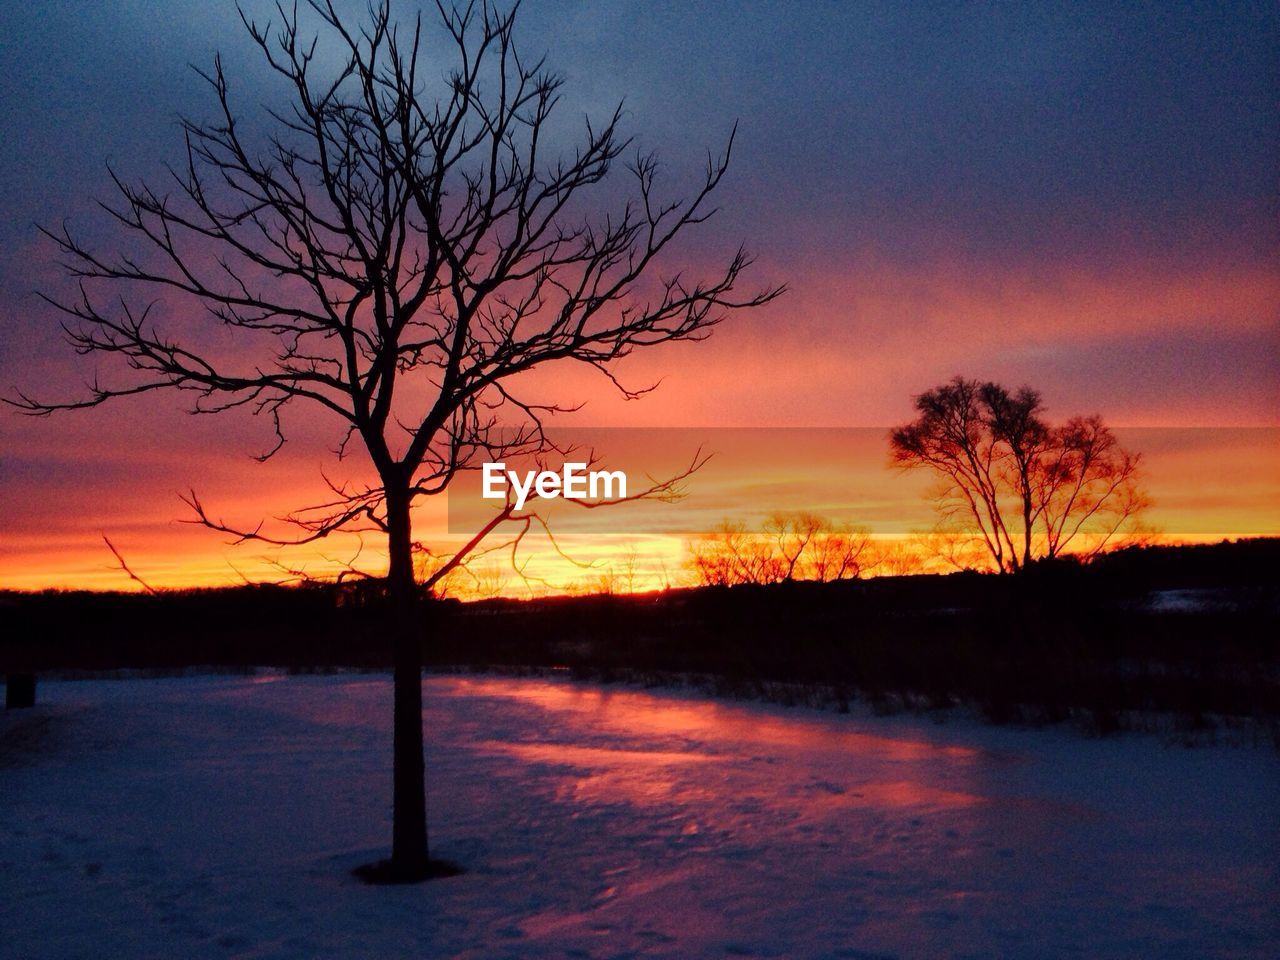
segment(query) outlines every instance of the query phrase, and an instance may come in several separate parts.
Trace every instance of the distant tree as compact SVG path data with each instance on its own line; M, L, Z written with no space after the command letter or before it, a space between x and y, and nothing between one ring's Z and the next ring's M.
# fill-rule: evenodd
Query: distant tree
M659 163L620 133L621 106L599 124L585 122L576 146L560 153L570 131L555 118L563 81L540 60L516 53L514 15L482 0L459 9L436 4L449 63L429 52L421 17L397 26L387 0L372 3L364 25L347 23L332 0L307 0L320 42L285 3L275 24L243 23L291 101L249 118L238 107L220 57L203 76L214 95L215 119L182 121L186 153L164 186L131 185L112 173L117 198L104 206L121 235L116 253L98 249L66 228L46 230L79 286L72 299L49 298L68 317L67 334L76 351L119 362L123 377L95 382L86 396L59 402L19 394L12 402L32 415L96 406L118 397L163 390L180 391L200 414L247 407L274 425L273 454L285 441L282 416L299 404L327 412L338 423L339 456L357 440L377 478L364 487L334 486L332 498L289 515L298 532L291 538L215 520L193 493L188 500L199 521L244 540L297 545L355 528L385 534L390 559L385 583L395 631L394 808L391 877L406 881L428 875L422 739L420 618L412 603L447 578L502 524L532 522L509 507L494 514L455 555L425 563L426 583L414 582L413 502L443 493L459 473L485 462L554 450L543 419L572 404L529 397L522 374L561 361L595 367L629 399L648 391L622 385L612 366L637 348L706 337L728 311L763 305L781 290L738 293L750 257L740 249L703 280L659 266L674 240L714 214L708 199L727 171L733 135L685 199L664 199L658 187ZM622 166L632 189L592 190ZM167 324L152 307L161 295L170 297ZM236 333L236 352L208 328Z
M782 580L783 567L780 559L773 554L768 543L761 535L749 531L743 523L726 521L713 531L689 542L689 567L695 581L701 585L716 586L773 583Z
M643 582L644 572L641 567L640 558L634 546L629 546L605 565L603 572L597 574L590 583L593 592L604 595L625 594L636 593Z
M919 534L908 538L876 540L869 544L862 567L863 574L869 576L907 576L926 572L926 559L932 555L931 551L922 548Z
M938 534L950 540L955 555L964 555L966 542L977 541L998 570L1015 573L1040 557L1051 558L1072 554L1086 559L1140 532L1140 515L1150 505L1139 480L1139 455L1125 451L1099 416L1074 417L1055 427L1044 419L1040 393L1025 386L1013 392L998 384L958 378L915 397L916 419L890 433L893 460L905 469L928 468L942 479L935 493L941 520Z
M689 566L696 581L703 585L761 584L797 580L828 581L857 578L863 570L862 562L870 541L870 534L862 528L838 524L810 512L773 513L758 531L749 531L744 524L726 522L716 530L691 542L689 546Z

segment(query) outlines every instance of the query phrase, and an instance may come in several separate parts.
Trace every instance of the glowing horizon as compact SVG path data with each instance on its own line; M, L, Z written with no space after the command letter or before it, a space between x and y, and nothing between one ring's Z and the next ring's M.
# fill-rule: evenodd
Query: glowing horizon
M933 479L925 473L904 474L888 465L883 429L839 430L636 430L570 431L571 438L612 439L613 454L659 473L684 459L700 438L713 458L685 483L685 497L677 503L640 503L581 514L554 504L544 511L565 557L536 532L523 543L517 557L528 565L522 578L505 551L476 560L477 588L454 584L463 594L499 592L510 596L602 590L630 592L693 584L687 566L689 542L729 521L755 528L772 513L814 512L835 522L866 528L877 542L910 544L932 525L933 510L925 494ZM338 534L306 548L269 549L259 544L228 546L227 536L181 521L183 504L174 496L170 517L163 517L161 504L122 503L120 513L100 512L94 528L72 517L59 537L51 537L45 520L9 535L0 549L0 588L143 589L130 580L101 538L108 537L140 578L156 588L234 585L238 583L296 581L300 575L323 580L354 569L374 576L385 572L385 544L380 534ZM1155 502L1146 519L1161 542L1203 542L1280 534L1280 428L1118 430L1121 441L1142 454L1145 486ZM460 486L452 495L466 502L450 511L448 495L421 503L414 526L421 540L439 550L463 542L489 509ZM274 497L248 498L243 491L200 493L211 513L249 525L301 502L273 483ZM488 543L499 545L510 533L499 532ZM261 466L264 474L281 473L279 467ZM935 563L919 569L942 570L946 565ZM870 576L895 571L873 567Z

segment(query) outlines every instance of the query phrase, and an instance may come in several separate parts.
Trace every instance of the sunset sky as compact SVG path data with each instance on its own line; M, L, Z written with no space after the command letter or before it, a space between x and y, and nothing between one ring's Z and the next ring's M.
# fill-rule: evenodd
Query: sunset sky
M1144 434L1157 526L1185 535L1280 533L1280 97L1280 10L1273 4L981 4L525 2L518 39L566 75L564 117L603 116L624 99L627 131L660 154L676 186L740 124L732 166L717 198L721 211L677 252L691 271L745 244L757 257L750 284L786 283L790 292L760 310L731 317L708 341L641 351L617 370L627 383L663 382L652 396L626 403L592 370L555 368L538 374L537 391L548 399L590 402L569 422L602 427L655 427L706 428L878 428L910 419L912 396L957 374L1040 388L1052 418L1099 412L1116 427L1180 429ZM282 103L230 3L105 2L9 4L0 9L4 84L0 92L0 231L0 391L70 397L92 376L92 358L75 358L36 291L66 292L54 249L32 227L69 220L89 236L111 242L92 200L110 197L107 162L127 179L161 178L164 162L181 159L177 114L210 115L208 91L187 65L207 65L220 50L240 103ZM130 587L100 540L108 535L140 574L161 586L280 575L254 547L229 548L220 534L175 522L188 516L177 494L194 487L214 515L248 525L324 494L319 475L339 437L330 421L302 416L290 423L290 445L266 466L250 458L270 446L270 426L243 415L188 417L178 397L158 393L37 421L0 408L0 587ZM709 473L690 482L687 509L713 514L818 507L893 535L922 520L921 484L890 471L885 450L864 442L777 481L760 458L761 477ZM319 573L354 555L345 542L282 557L283 565ZM682 539L644 529L631 544L678 565ZM846 456L863 478L842 503L829 478ZM419 512L420 536L445 533L443 503ZM619 536L586 542L584 555L607 558L633 541ZM371 540L358 565L378 569L378 547ZM249 16L265 20L272 6L246 1ZM733 500L731 487L756 490L755 500Z

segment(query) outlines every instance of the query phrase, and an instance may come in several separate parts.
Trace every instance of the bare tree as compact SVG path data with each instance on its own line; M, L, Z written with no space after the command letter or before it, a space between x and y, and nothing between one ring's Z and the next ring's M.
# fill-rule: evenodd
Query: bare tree
M863 570L867 575L900 577L925 572L925 566L921 557L921 551L914 539L872 540L868 545L862 565Z
M715 530L688 543L688 566L696 582L708 586L729 586L743 584L759 584L779 582L784 578L784 567L781 559L774 553L768 540L762 535L749 531L743 523L726 521Z
M634 546L629 546L614 559L605 565L605 569L584 585L590 592L603 595L630 594L638 592L638 588L643 582L644 572L641 567L639 556Z
M12 402L33 415L96 406L114 398L165 389L187 393L197 414L247 407L272 421L275 439L267 459L285 442L284 416L298 404L328 411L341 430L340 457L355 438L367 453L375 479L363 486L332 484L333 497L288 515L298 534L289 538L215 519L193 492L188 501L200 522L241 539L295 545L356 528L385 534L390 558L385 583L396 627L393 878L408 881L428 874L421 721L421 650L408 607L422 592L414 577L413 502L443 492L457 475L481 462L556 450L543 421L566 405L527 396L519 375L559 360L594 366L628 399L652 390L618 381L612 365L639 347L704 338L728 311L762 305L782 289L737 292L750 258L741 248L707 279L658 267L673 240L715 213L708 200L727 170L733 139L708 159L697 185L683 199L664 199L658 186L659 164L620 133L621 106L599 125L586 120L577 145L566 152L555 148L564 128L552 125L563 78L516 51L514 14L483 1L435 9L452 62L446 69L429 57L422 18L398 25L386 0L374 3L366 24L344 23L331 0L308 0L301 23L296 5L264 25L241 16L250 37L289 93L287 105L250 118L241 112L219 57L202 73L217 103L215 120L184 119L185 155L162 186L128 184L112 171L116 200L102 205L122 235L118 253L97 249L67 228L46 230L79 283L76 297L49 301L68 316L67 335L78 352L121 361L119 381L95 380L87 396L59 402L19 394ZM445 579L500 526L516 520L525 530L536 520L507 506L449 558L431 564L425 590ZM253 343L247 354L215 349L192 332L198 316ZM629 175L630 195L592 190L621 168ZM165 329L154 307L159 296L184 323Z
M871 537L869 530L863 527L833 524L829 529L821 532L811 543L801 571L802 578L824 582L860 578L867 569L867 560L870 556Z
M870 541L869 530L840 523L808 511L774 513L763 524L764 535L772 544L772 551L782 572L782 580L804 580L829 581L857 578L862 571L862 559Z
M1045 421L1040 394L1026 386L1013 393L998 384L958 378L915 397L917 419L890 432L892 458L905 469L929 468L941 481L934 493L941 519L934 536L952 551L951 559L970 555L967 545L977 540L997 570L1015 572L1028 566L1036 557L1058 557L1070 553L1087 559L1140 529L1140 516L1150 503L1139 482L1139 455L1125 451L1099 416L1076 417L1055 428Z
M704 585L760 584L799 580L831 581L857 578L862 573L871 535L863 528L839 524L810 511L775 513L765 520L759 532L751 532L741 523L724 523L716 530L691 542L689 546L689 566L697 582Z

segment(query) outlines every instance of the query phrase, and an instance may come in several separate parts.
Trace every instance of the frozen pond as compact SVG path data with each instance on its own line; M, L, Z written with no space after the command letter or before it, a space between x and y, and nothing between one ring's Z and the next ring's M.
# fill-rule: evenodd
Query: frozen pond
M1013 957L1152 958L1273 957L1280 938L1280 754L1268 749L1166 747L1150 737L1088 740L1063 731L1004 730L915 719L847 716L540 680L434 677L427 682L428 777L433 853L464 864L466 875L408 888L367 888L348 877L351 867L383 856L389 837L390 682L386 677L266 677L42 683L39 708L0 717L0 958L408 957Z

